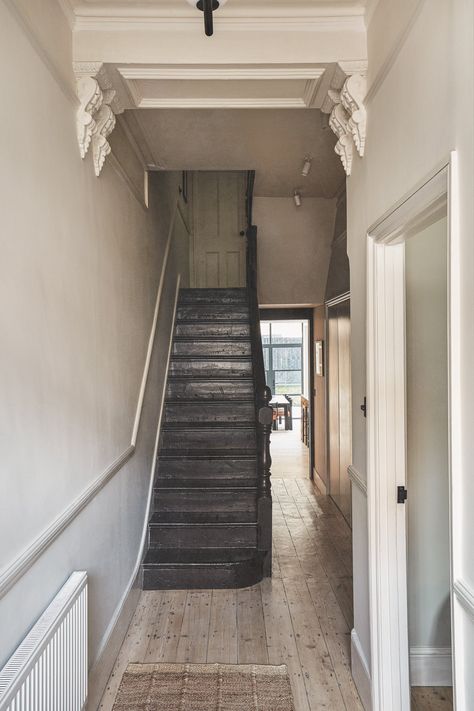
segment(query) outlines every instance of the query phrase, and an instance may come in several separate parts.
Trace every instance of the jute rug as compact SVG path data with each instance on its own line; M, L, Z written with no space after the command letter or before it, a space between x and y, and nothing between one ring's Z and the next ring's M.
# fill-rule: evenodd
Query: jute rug
M112 711L294 711L290 684L286 666L253 665L197 664L130 664L125 672Z

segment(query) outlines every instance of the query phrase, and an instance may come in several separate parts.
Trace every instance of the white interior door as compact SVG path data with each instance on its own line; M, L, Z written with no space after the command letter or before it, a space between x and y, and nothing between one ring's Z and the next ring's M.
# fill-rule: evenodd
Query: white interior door
M194 172L193 181L193 212L194 220L193 257L194 271L193 286L199 288L213 288L240 287L245 285L245 237L239 235L245 224L245 172Z

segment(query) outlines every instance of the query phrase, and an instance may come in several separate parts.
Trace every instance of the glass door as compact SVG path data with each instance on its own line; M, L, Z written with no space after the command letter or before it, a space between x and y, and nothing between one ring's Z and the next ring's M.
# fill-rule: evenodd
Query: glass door
M301 397L304 385L303 380L303 323L300 319L290 321L261 321L261 328L264 357L266 381L272 391L273 395L287 395L293 399L293 418L298 420L301 416Z

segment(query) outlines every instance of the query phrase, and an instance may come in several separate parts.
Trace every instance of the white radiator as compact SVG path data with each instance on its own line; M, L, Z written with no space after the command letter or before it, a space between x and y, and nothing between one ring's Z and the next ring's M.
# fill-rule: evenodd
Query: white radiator
M87 574L83 572L74 572L4 667L0 674L0 711L80 711L84 709L87 697Z

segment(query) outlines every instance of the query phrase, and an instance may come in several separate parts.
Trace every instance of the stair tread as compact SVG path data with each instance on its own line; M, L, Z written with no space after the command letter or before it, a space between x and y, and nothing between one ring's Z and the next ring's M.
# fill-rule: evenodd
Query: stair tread
M248 403L254 404L254 398L230 399L206 398L180 399L175 399L168 396L165 400L165 404L182 405L229 405L250 404Z
M242 509L231 511L222 510L196 511L155 511L153 515L154 517L154 525L182 524L188 526L201 525L224 524L227 526L236 524L240 525L246 523L256 525L256 506L254 510L246 511Z
M183 486L167 487L162 487L158 485L154 485L154 491L158 491L164 489L168 492L171 491L181 492L190 490L194 492L203 490L202 491L207 493L212 492L228 492L230 488L221 486L205 487L187 487ZM233 485L232 490L243 492L241 491L256 491L257 487L244 485L245 486Z
M239 422L233 422L231 427L228 422L193 422L191 423L186 421L180 422L171 422L165 421L162 425L162 431L167 430L171 430L182 429L187 431L200 430L208 430L213 431L217 429L221 430L225 429L234 430L244 430L248 429L253 430L255 426L254 422L247 420Z
M170 359L178 361L186 360L199 361L213 361L238 362L242 361L247 362L253 361L251 355L206 355L192 354L194 355L178 354L172 353Z
M162 460L191 459L205 460L210 459L214 460L219 459L236 459L244 461L250 460L254 460L256 456L256 448L249 450L248 448L244 450L237 449L233 450L227 449L222 450L214 449L207 452L200 449L194 449L185 450L186 453L175 450L160 450L158 458Z
M193 336L179 336L181 335L174 336L174 342L185 342L183 343L192 342L216 342L220 343L225 342L249 343L251 340L249 336L216 336L203 334L199 335Z
M223 521L217 522L199 522L195 523L179 522L168 522L164 523L158 519L158 518L155 512L149 520L149 527L162 526L177 528L194 527L197 529L207 527L215 528L216 530L224 528L251 528L257 526L257 521L241 522L236 521L232 522L227 522Z
M191 565L195 566L204 565L229 564L253 559L258 554L255 548L230 548L224 549L214 548L208 548L201 551L194 549L178 548L160 549L148 549L144 562L145 565L165 565L169 564L182 565Z

